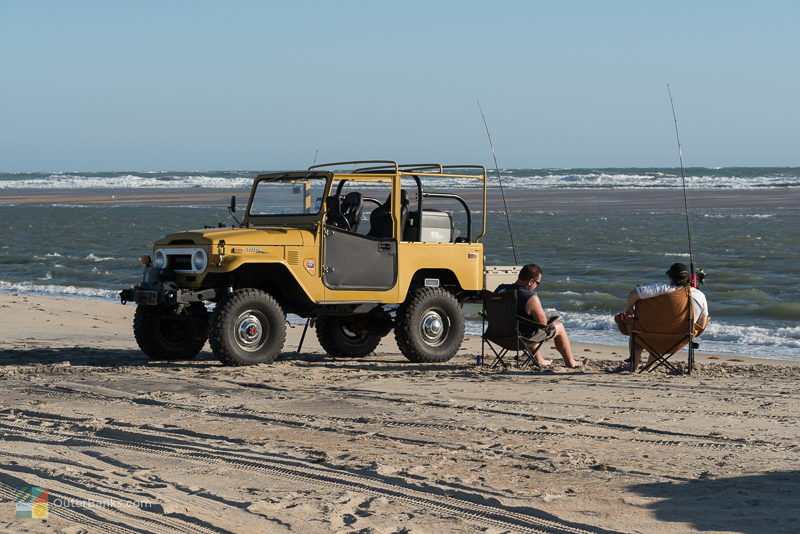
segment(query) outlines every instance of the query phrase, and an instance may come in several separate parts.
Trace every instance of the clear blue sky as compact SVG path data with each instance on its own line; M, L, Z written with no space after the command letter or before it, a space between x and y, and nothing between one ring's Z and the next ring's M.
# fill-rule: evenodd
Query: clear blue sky
M672 84L686 165L800 165L800 1L729 1L401 1L62 1L0 0L0 171L280 169L308 166L318 148L320 161L372 158L490 164L491 156L476 101L482 102L502 167L676 166L677 157L666 83Z

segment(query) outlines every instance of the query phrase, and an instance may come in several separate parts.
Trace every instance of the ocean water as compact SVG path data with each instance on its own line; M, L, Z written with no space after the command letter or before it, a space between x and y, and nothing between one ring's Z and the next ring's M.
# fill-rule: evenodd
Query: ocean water
M0 213L4 214L0 237L0 292L114 300L119 290L138 283L142 270L137 258L150 250L151 243L168 232L231 222L223 202L220 206L84 205L13 203L3 192L45 193L49 190L101 190L128 192L141 188L183 191L190 189L246 189L257 172L253 171L189 172L29 173L0 174ZM560 314L573 340L624 346L626 339L615 331L611 315L624 309L625 297L635 284L664 280L666 268L675 261L689 262L685 220L683 211L642 209L611 210L588 203L578 209L561 206L558 210L510 212L520 263L537 262L545 269L539 293L550 314ZM762 208L755 202L741 209L709 209L692 206L691 217L696 267L706 270L706 284L701 288L707 295L713 322L701 339L701 352L707 352L800 360L800 209L796 206ZM678 169L502 169L503 185L511 190L560 189L568 199L571 190L612 189L671 189L680 196L680 175ZM772 190L800 188L800 168L687 168L687 186L691 189ZM489 211L485 243L486 264L514 264L504 212ZM476 306L467 306L468 333L480 333ZM453 190L466 185L455 179L446 186Z
M257 174L269 171L123 171L114 172L4 173L0 173L0 189L132 189L141 188L172 189L197 188L247 188ZM500 169L500 176L505 187L524 189L637 189L682 187L680 170L673 168L604 168L600 169ZM751 189L800 187L800 167L691 167L685 169L686 187L691 188L716 189ZM454 179L445 184L451 188L475 186L473 181ZM494 169L489 169L490 178L496 182Z

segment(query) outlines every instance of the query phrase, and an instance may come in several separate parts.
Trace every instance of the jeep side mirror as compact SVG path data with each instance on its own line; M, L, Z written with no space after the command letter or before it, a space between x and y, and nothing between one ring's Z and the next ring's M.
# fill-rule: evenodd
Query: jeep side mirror
M229 209L231 213L235 213L236 209L236 196L234 195L235 196L231 196L231 199Z

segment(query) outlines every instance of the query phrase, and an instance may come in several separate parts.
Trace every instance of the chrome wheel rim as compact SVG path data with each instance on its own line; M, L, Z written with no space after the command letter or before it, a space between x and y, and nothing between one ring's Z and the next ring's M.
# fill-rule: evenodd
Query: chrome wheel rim
M420 324L420 328L422 337L427 344L435 346L441 344L446 339L449 328L449 323L444 315L438 310L431 309L424 313Z
M254 352L260 349L264 344L269 334L269 326L263 315L252 311L248 311L243 313L238 317L234 327L236 344L242 349L249 352Z

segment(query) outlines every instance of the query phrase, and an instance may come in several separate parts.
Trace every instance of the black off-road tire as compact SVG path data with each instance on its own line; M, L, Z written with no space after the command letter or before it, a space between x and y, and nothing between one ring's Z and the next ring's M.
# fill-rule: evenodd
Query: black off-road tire
M224 365L233 366L250 365L273 362L282 350L286 337L285 313L273 297L262 291L248 288L234 291L223 298L214 309L209 326L209 343L214 354Z
M208 329L207 316L202 304L197 303L177 314L167 307L142 305L137 306L134 316L133 328L136 341L141 350L147 355L150 360L191 360L201 351L206 342Z
M321 316L316 319L316 335L323 349L331 356L345 358L359 358L364 357L373 352L380 342L380 336L359 331L355 326L350 325L347 317Z
M447 362L458 352L463 341L464 333L464 317L459 301L448 291L441 288L426 288L415 289L398 309L396 314L395 337L399 349L408 360L419 363Z

